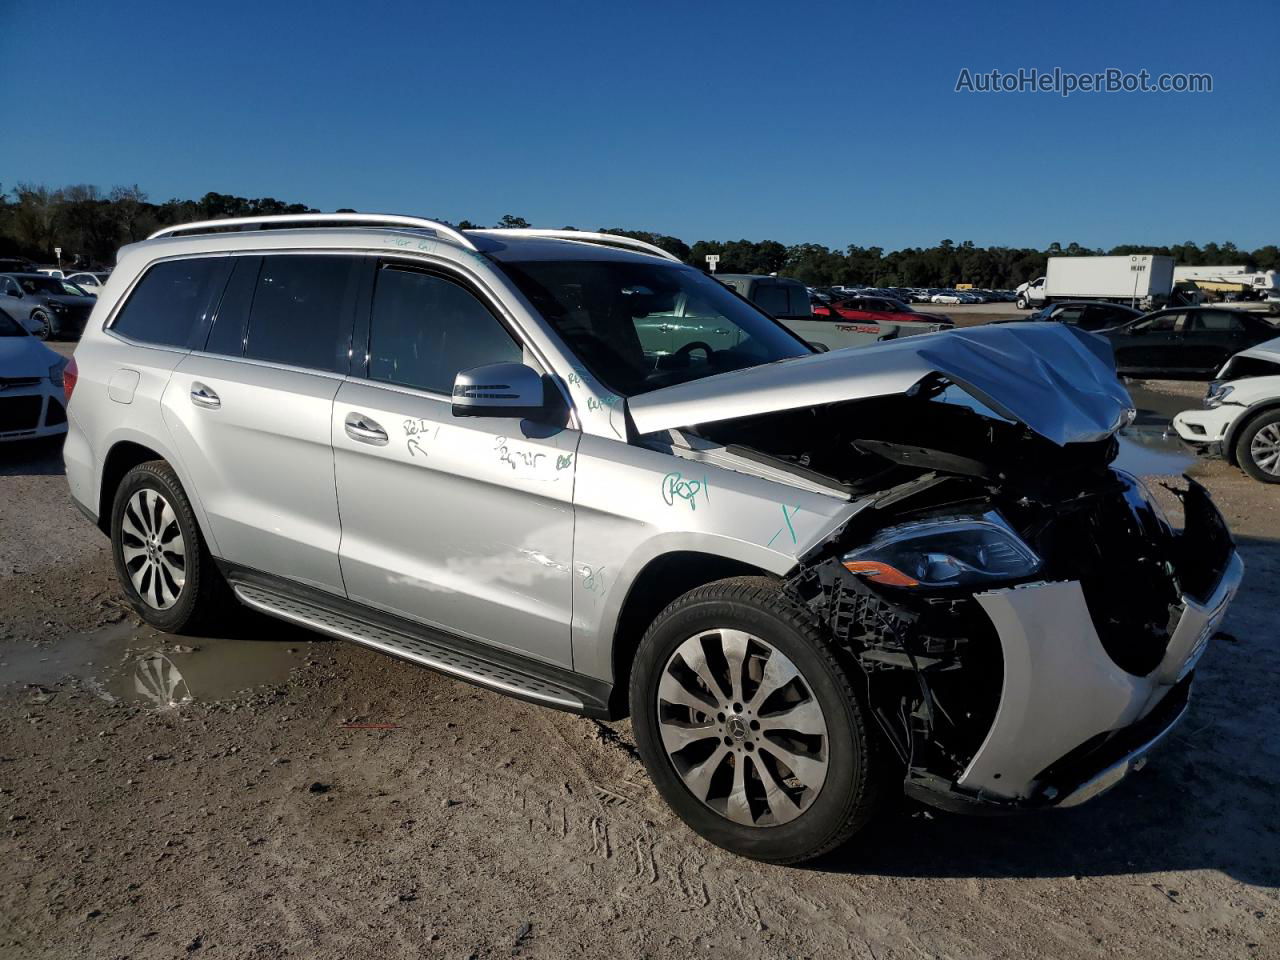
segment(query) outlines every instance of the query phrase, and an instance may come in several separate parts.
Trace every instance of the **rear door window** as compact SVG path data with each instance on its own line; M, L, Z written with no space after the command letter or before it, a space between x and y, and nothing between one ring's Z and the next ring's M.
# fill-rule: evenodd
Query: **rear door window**
M523 349L484 304L463 285L433 273L393 264L385 264L378 270L370 325L369 378L451 396L457 372L485 364L523 361Z
M203 334L208 316L223 288L231 264L227 257L204 257L158 263L147 270L116 317L111 330L139 343L175 347L192 347Z
M754 301L759 308L772 316L777 317L787 316L789 312L788 294L785 286L774 283L760 282L755 289Z
M343 255L265 255L257 278L245 338L244 357L345 374L348 370L350 343L363 258Z

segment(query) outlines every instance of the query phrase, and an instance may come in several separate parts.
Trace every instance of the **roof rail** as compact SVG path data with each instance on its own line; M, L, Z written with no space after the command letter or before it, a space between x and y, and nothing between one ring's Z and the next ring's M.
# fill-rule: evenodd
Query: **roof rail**
M543 229L534 228L497 228L474 231L478 233L505 235L513 235L571 240L582 242L633 249L677 262L682 262L679 258L657 246L644 241L620 235L573 230Z
M188 233L206 233L229 227L265 226L293 224L301 226L354 225L389 226L428 230L437 234L440 238L474 251L478 249L471 240L460 231L443 223L427 219L400 215L357 213L304 213L295 214L229 218L196 222L163 228L150 235L148 240Z

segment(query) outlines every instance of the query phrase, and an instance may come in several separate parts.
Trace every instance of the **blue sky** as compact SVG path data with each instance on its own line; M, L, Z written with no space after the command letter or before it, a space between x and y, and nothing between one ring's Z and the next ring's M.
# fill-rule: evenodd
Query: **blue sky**
M0 182L138 184L155 200L219 192L357 209L493 221L508 212L540 225L650 229L694 239L757 239L898 247L952 240L1027 246L1230 240L1247 249L1277 241L1280 140L1272 13L1258 3L814 3L340 2L73 2L0 0L0 79L13 125L0 138ZM957 94L958 72L1057 67L1081 73L1108 68L1213 74L1212 94Z

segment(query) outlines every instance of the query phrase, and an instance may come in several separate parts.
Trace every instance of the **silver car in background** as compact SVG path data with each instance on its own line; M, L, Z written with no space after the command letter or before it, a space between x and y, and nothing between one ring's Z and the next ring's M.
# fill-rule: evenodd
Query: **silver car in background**
M1194 482L1184 494L1186 529L1175 533L1137 479L1111 468L1118 430L1133 414L1102 341L1058 324L997 325L821 353L721 284L639 240L570 231L457 229L405 216L322 214L187 224L123 249L73 359L65 469L76 504L110 537L123 591L142 617L166 631L194 630L225 609L222 598L534 702L606 719L631 715L638 748L659 790L691 828L719 845L768 862L795 862L819 855L854 835L886 800L906 794L949 809L1015 810L1076 804L1110 787L1137 765L1186 710L1196 663L1239 582L1243 568L1218 511Z

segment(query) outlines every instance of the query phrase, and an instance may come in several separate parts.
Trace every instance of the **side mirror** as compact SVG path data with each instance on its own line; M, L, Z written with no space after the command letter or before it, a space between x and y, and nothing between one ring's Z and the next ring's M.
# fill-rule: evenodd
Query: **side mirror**
M493 417L532 418L546 409L544 382L541 376L529 366L519 363L505 362L480 366L457 372L454 383L452 401L452 415L456 417L470 416Z
M12 288L8 290L8 294L11 298L20 299L22 298L22 294L20 290L14 289Z

